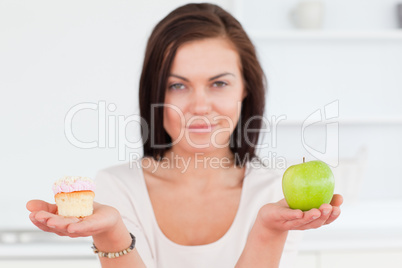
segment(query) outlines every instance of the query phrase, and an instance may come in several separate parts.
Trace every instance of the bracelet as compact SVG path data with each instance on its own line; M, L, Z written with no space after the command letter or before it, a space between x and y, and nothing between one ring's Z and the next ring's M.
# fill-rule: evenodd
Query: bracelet
M104 252L99 251L96 247L94 243L93 244L92 248L94 253L97 254L98 254L99 257L116 258L127 254L133 250L135 246L136 239L134 235L131 232L130 235L132 239L131 245L128 248L121 251L112 253Z

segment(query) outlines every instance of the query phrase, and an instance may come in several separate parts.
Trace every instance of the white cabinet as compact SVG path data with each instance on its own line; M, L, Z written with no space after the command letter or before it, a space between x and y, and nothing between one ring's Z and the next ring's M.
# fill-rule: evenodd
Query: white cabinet
M25 267L34 268L55 268L53 267L62 268L72 268L70 267L79 268L100 268L100 264L98 260L73 260L69 259L49 260L37 260L0 260L0 267L9 268L27 268Z
M398 268L402 267L402 250L396 251L390 251L359 251L337 252L330 252L321 254L321 259L322 267L330 268L341 267L355 267L376 268L381 267L394 268Z
M338 251L307 252L299 254L298 258L296 262L295 268L340 268L338 267L347 268L353 268L357 267L372 268L384 267L391 268L398 268L402 267L402 249L400 250L360 250Z
M15 268L23 268L27 267L34 268L55 268L53 267L62 268L72 268L70 267L79 268L100 268L100 263L96 260L71 260L62 259L58 260L26 260L0 261L0 267Z
M394 200L391 202L367 202L344 207L341 215L337 222L333 224L319 229L310 230L304 232L304 236L300 247L300 251L296 261L295 268L354 268L358 267L371 268L402 268L402 217L400 213L394 213L397 211L402 211L402 200ZM374 215L368 219L367 215Z
M295 263L295 267L293 268L320 268L319 265L319 254L317 253L311 252L305 252L303 253L299 253L299 254Z
M98 258L93 252L91 248L92 239L88 237L84 238L77 238L73 239L66 237L60 237L50 233L43 232L39 230L4 230L0 232L0 268L55 268L53 267L61 268L100 268L100 264Z

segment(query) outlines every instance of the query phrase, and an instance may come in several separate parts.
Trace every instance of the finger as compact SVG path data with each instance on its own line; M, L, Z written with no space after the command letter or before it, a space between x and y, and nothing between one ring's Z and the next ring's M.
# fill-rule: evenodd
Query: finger
M57 217L52 217L47 220L46 224L48 227L58 229L67 232L67 229L70 224L81 222L79 221L81 220L75 217L69 217L55 216Z
M321 213L321 218L327 218L331 215L333 208L334 207L329 204L322 204L319 209Z
M40 229L44 231L49 231L49 229L46 224L43 223L38 221L36 218L36 216L37 212L32 212L29 216L30 219L32 223Z
M38 227L40 229L46 232L49 232L54 233L60 236L68 236L73 238L77 237L81 237L83 235L70 233L67 231L69 224L76 222L74 221L79 221L79 219L71 217L69 218L65 218L65 224L61 223L64 221L63 217L56 215L54 215L44 220L41 219L45 216L41 215L37 216L36 214L43 214L43 212L34 212L30 214L30 218L34 225ZM60 225L55 225L58 224Z
M332 199L330 203L332 206L336 206L337 207L341 206L343 202L343 198L342 195L338 194L334 194Z
M336 220L338 218L341 213L341 211L339 207L334 206L333 209L333 210L330 216L325 223L325 224L329 224Z
M71 223L73 224L68 225L67 230L68 233L73 234L80 234L84 236L88 236L100 233L104 228L103 224L101 224L99 220L93 219L94 218L89 216L89 217L84 218L83 220L76 223Z
M299 230L314 229L321 227L328 219L332 213L333 208L331 205L327 204L324 204L320 206L320 208L321 216L318 218L304 225L300 226L299 225Z
M34 211L41 211L41 210L49 212L55 214L57 211L57 207L55 204L51 204L41 200L31 200L27 202L26 207L29 211L33 212Z
M52 232L56 234L61 236L65 236L66 234L59 232L50 228L45 224L42 223L37 220L36 221L35 214L38 212L34 212L30 214L29 217L32 223L41 230L47 232Z
M284 198L282 199L281 200L277 202L277 204L283 207L289 207L285 199Z
M312 209L304 212L304 216L302 220L304 220L306 222L310 222L317 219L321 216L321 211L318 209L314 208Z
M289 221L300 219L302 219L304 215L302 211L299 209L283 209L283 211L281 211L281 216L284 220Z
M46 225L47 225L47 221L52 218L59 217L61 217L60 216L41 210L43 211L37 211L35 215L35 219L40 222Z
M321 213L319 209L318 209L315 208L308 211L305 211L303 214L303 218L289 221L288 220L285 224L289 230L299 230L300 227L310 223L311 222L317 219L321 216Z

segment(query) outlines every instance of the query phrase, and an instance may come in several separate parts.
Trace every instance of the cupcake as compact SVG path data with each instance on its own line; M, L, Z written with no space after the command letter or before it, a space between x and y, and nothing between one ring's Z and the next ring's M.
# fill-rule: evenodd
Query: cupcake
M76 217L83 217L87 216L92 215L93 211L93 205L95 185L91 179L85 177L73 176L67 176L60 179L53 184L53 191L55 195L55 199L58 210L58 214L62 216L69 217L71 216Z

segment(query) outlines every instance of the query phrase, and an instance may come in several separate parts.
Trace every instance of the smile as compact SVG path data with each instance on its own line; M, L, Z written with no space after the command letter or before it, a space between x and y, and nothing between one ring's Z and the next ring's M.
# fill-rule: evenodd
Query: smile
M189 132L204 133L210 132L217 127L217 124L212 125L208 125L202 124L204 125L192 125L188 127L187 128Z

